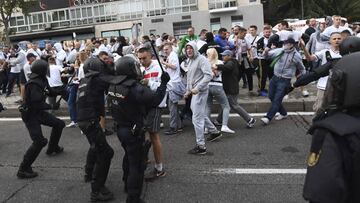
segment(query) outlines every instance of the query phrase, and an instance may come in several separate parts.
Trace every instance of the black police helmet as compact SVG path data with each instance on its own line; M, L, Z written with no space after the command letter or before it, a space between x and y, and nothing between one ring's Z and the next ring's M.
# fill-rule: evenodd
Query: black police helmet
M117 61L115 65L115 74L118 75L124 75L128 77L126 78L138 79L141 74L140 67L140 66L137 61L133 58L129 56L125 56L117 60Z
M340 45L340 53L342 56L359 51L360 51L360 38L355 36L350 36L345 39L344 39Z
M31 72L38 75L38 76L45 77L46 77L46 76L48 72L48 63L46 61L39 59L37 60L36 60L32 63L31 68Z
M90 58L86 60L83 67L84 71L85 74L91 71L95 72L99 72L99 73L103 72L106 67L106 64L98 58L96 57L92 58Z

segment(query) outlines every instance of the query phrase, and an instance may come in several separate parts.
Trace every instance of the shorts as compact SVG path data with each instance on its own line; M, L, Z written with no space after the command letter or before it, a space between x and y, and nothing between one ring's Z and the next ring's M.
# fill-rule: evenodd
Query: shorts
M153 108L148 111L148 112L145 119L145 130L151 133L156 133L160 131L161 115L161 109L159 108Z
M19 78L20 76L20 84L26 84L27 81L25 75L24 70L21 70L20 74Z

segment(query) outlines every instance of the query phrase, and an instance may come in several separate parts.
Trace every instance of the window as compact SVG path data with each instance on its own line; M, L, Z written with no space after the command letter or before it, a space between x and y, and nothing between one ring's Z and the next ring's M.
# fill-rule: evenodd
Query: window
M241 15L237 15L239 16L231 16L232 27L237 26L235 25L242 26L243 26L243 16Z
M220 29L221 27L220 18L211 18L210 21L210 30L212 31L216 31Z
M179 37L183 36L187 34L187 29L192 26L191 21L185 21L183 22L177 22L173 23L173 28L174 36Z
M237 5L237 1L235 0L209 0L209 10L216 9L227 8L232 7L236 7Z

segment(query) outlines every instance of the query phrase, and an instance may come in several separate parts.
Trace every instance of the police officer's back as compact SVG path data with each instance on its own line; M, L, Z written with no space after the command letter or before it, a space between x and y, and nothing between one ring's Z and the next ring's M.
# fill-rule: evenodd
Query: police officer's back
M358 65L360 62L360 52L356 52L348 55L339 60L332 69L325 93L323 108L324 113L315 120L309 132L313 136L308 161L308 168L305 182L303 195L305 199L311 202L322 203L347 203L360 202L360 195L359 191L360 185L360 93L359 88L360 68ZM350 43L353 45L347 47L348 51L360 50L360 46L353 50L354 43ZM342 53L349 53L346 50Z
M123 163L123 168L124 172L123 179L125 183L125 190L128 192L127 203L134 203L143 202L140 198L141 193L147 154L149 149L146 147L145 142L143 127L147 109L153 108L159 105L165 95L166 89L166 85L170 78L168 74L164 72L161 77L161 84L157 89L155 93L138 82L141 77L140 64L137 63L136 60L129 56L124 56L118 60L115 66L115 76L110 82L108 97L110 101L110 107L112 115L117 123L117 135L123 146L125 153Z

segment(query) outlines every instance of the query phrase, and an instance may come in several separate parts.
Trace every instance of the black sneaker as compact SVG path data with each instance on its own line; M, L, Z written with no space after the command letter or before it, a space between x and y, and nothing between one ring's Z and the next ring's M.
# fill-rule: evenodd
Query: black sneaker
M145 181L152 181L161 177L163 177L167 174L166 173L164 169L162 171L158 171L155 167L153 170L146 174L144 176Z
M209 137L208 136L207 141L213 142L214 141L222 137L222 135L220 131L219 131L215 133L211 133Z
M201 148L198 146L196 146L196 147L188 151L189 154L198 155L205 155L206 153L206 148Z
M109 136L113 134L113 131L107 129L106 128L104 132L105 136Z
M166 135L173 135L178 133L178 131L173 128L171 128L163 133Z
M222 126L222 123L218 122L220 121L214 120L213 123L215 126Z
M113 193L110 193L112 192L106 194L105 192L105 194L101 192L91 192L90 197L90 201L92 202L105 201L109 201L113 199L114 197Z
M105 186L104 186L100 189L100 193L106 195L110 195L114 196L112 192Z
M63 149L65 148L58 146L54 149L48 148L46 152L46 154L50 156L51 155L56 155L61 153L65 150Z
M251 118L249 122L247 124L247 128L253 128L256 122L256 119L255 118Z
M29 169L25 170L21 169L19 169L17 173L17 177L20 179L27 179L34 178L38 176L38 173L33 171L30 167Z

